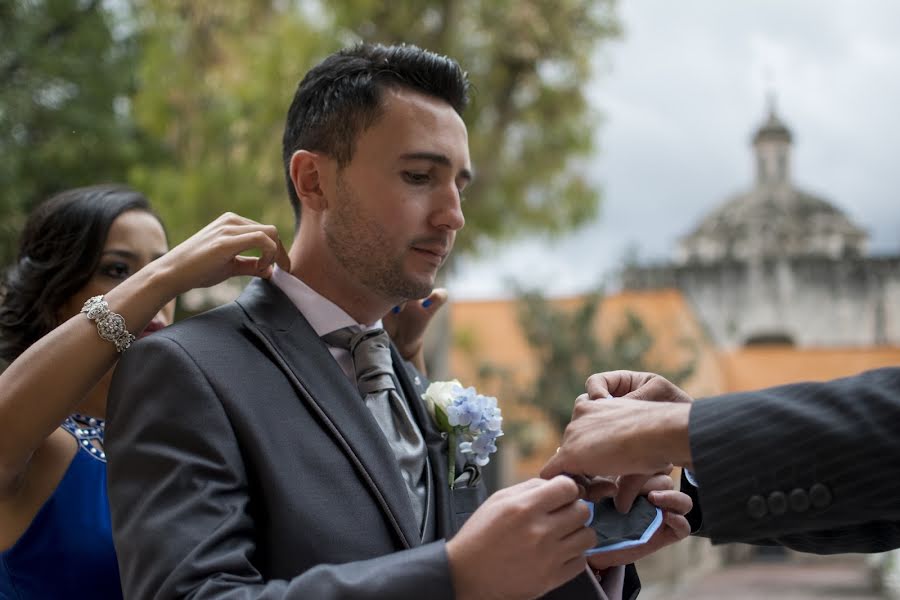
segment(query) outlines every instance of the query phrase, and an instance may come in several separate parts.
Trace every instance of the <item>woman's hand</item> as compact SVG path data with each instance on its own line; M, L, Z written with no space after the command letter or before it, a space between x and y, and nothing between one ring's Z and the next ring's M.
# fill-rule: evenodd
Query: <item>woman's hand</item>
M267 278L271 275L274 263L286 271L290 271L290 260L274 226L261 224L233 213L225 213L159 259L147 266L163 275L164 287L170 298L192 289L212 286L234 276L256 276ZM241 255L250 250L259 250L259 258Z
M446 303L448 296L447 290L443 288L436 288L425 299L409 301L394 309L383 318L383 325L403 358L413 363L420 372L425 373L425 366L423 349L424 343L424 335L428 325L439 309Z

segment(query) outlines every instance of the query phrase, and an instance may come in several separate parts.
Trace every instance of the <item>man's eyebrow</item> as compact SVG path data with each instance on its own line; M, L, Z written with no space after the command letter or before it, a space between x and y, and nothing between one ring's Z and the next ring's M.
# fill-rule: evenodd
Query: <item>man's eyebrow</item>
M452 167L452 163L448 156L438 153L423 151L419 152L413 152L402 154L399 159L406 160L425 160L433 162L442 166ZM464 178L467 182L471 182L474 176L471 170L467 168L464 168L459 171L458 176Z

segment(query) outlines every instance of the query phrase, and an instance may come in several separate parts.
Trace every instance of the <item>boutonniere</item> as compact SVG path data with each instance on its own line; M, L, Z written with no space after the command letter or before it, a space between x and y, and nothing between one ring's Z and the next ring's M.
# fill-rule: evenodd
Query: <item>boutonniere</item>
M479 467L489 464L489 456L497 450L495 440L503 434L501 427L502 421L501 411L497 404L497 398L479 395L473 387L464 388L458 380L447 381L431 383L422 396L439 430L447 434L449 443L448 458L448 471L450 487L453 487L456 466L455 451L457 447L467 458L467 462L472 462Z

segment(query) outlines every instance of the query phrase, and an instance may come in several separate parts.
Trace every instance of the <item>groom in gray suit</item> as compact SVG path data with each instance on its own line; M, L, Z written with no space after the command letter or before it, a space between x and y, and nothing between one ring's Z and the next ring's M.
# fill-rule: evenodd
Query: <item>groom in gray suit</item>
M479 506L484 490L422 406L425 378L402 360L379 326L381 317L399 302L428 295L464 221L460 196L472 177L465 126L460 116L467 101L468 82L456 61L415 48L364 45L334 54L310 71L299 86L287 117L282 148L287 182L298 223L289 272L277 269L269 281L255 279L237 301L141 340L120 360L111 389L106 442L112 518L125 598L526 598L548 593L557 597L597 598L604 593L582 555L595 542L577 486L569 477L530 481L499 491ZM600 583L629 599L640 589L632 566ZM455 452L464 477L452 490L446 468L448 452Z

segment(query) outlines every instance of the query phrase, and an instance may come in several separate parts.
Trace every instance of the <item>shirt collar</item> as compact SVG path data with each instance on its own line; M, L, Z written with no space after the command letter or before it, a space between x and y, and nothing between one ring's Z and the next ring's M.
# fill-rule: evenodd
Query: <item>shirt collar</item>
M381 319L368 326L359 323L337 305L317 292L304 282L290 273L281 269L276 265L271 276L270 281L284 293L304 316L316 333L320 337L339 329L351 326L356 326L366 330L383 327Z

